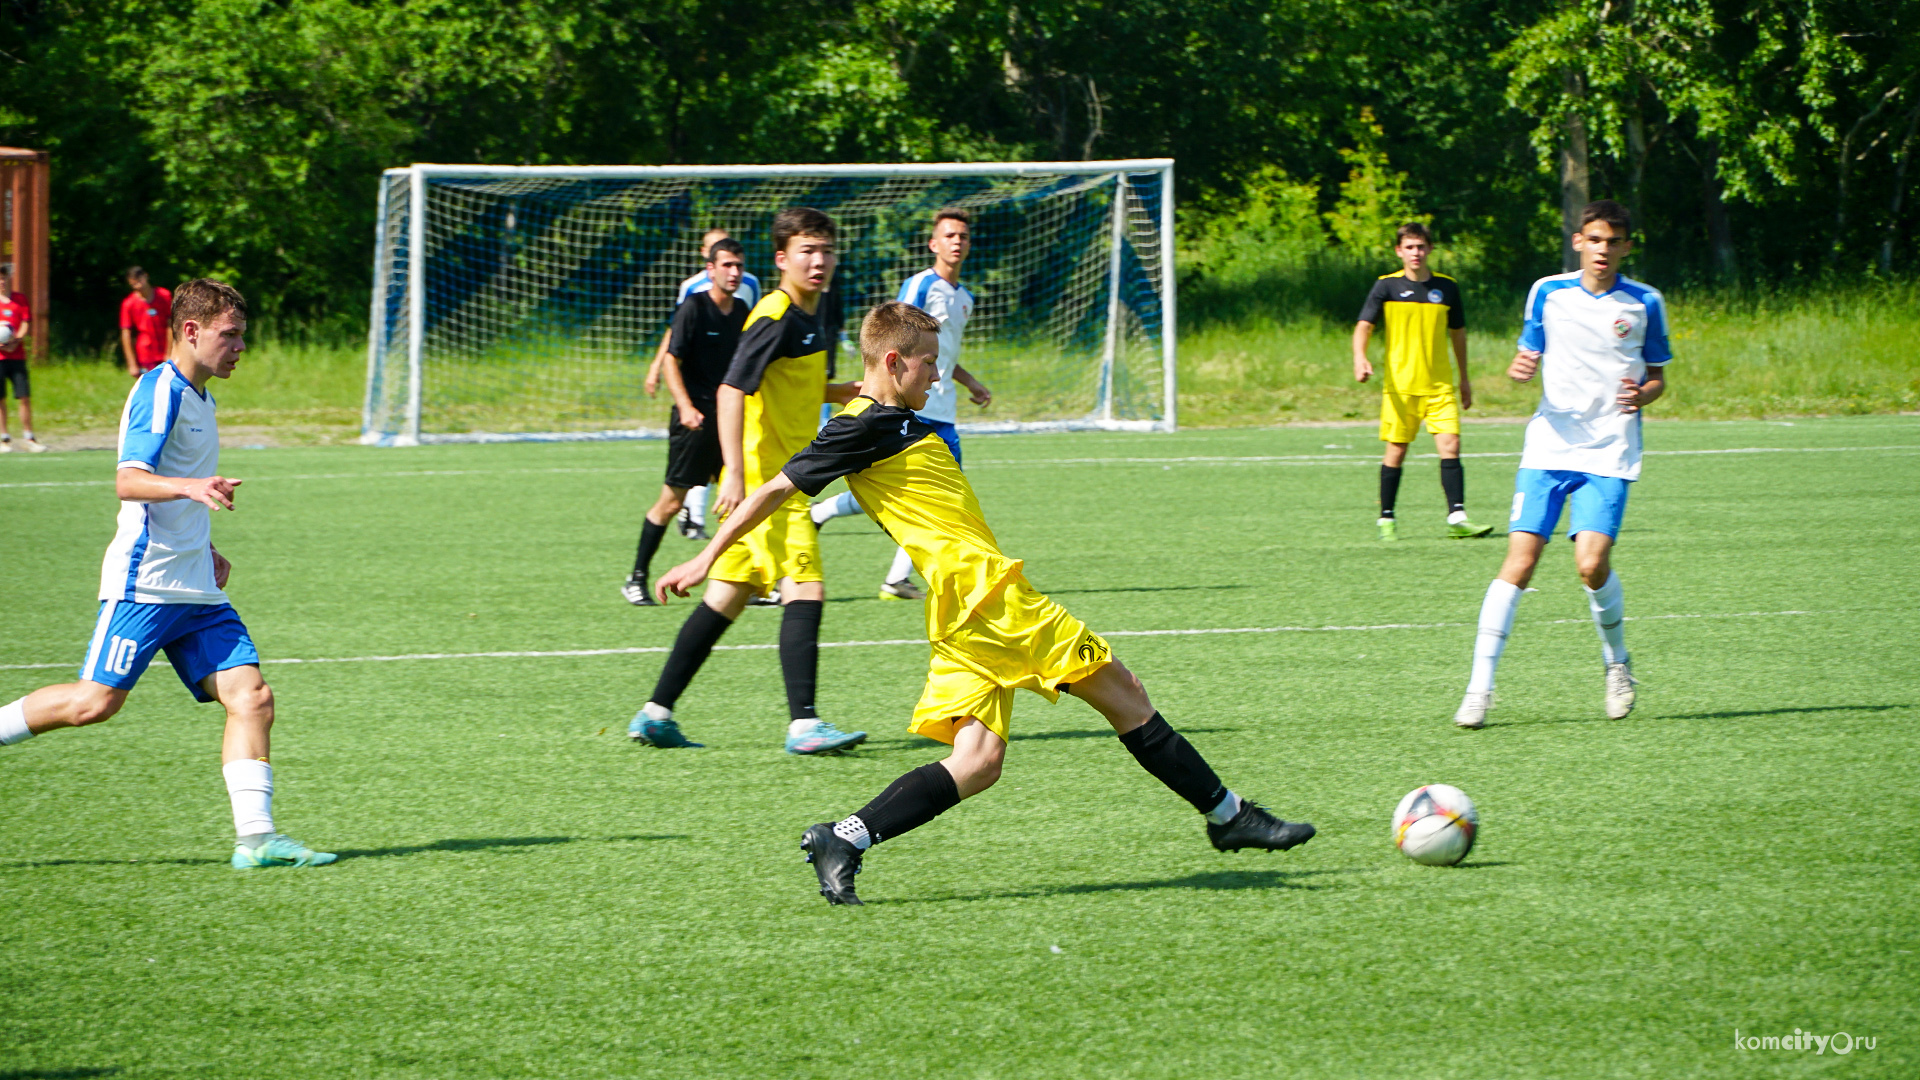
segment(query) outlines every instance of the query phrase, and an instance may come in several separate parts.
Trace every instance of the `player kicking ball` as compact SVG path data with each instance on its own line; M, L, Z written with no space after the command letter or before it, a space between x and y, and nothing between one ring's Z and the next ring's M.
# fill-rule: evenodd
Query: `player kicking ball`
M684 596L724 560L737 540L788 504L796 492L813 495L843 476L862 505L910 554L927 579L926 626L933 653L928 681L908 730L953 746L949 757L904 774L853 816L809 827L801 841L830 904L859 904L853 880L870 845L898 837L992 786L1002 772L1014 689L1029 689L1053 702L1062 690L1087 702L1106 718L1141 766L1206 816L1208 837L1218 850L1293 848L1315 835L1312 824L1282 821L1226 788L1200 754L1160 716L1135 676L1114 658L1107 642L1025 580L1021 563L1002 554L964 474L936 428L917 417L937 374L940 323L918 308L895 300L872 309L861 326L860 341L865 370L860 394L810 444L749 497L698 557L665 574L655 587L663 603L668 592Z
M1507 374L1520 383L1541 375L1542 400L1527 428L1510 519L1509 551L1497 578L1489 585L1480 615L1469 686L1453 722L1464 728L1483 728L1492 701L1496 668L1510 633L1517 607L1565 507L1570 507L1568 531L1603 650L1606 716L1621 720L1633 710L1636 695L1630 657L1624 642L1623 586L1609 563L1632 483L1639 478L1642 449L1641 411L1664 394L1670 353L1665 305L1660 292L1617 273L1632 246L1628 211L1616 201L1604 200L1586 205L1571 243L1580 258L1581 270L1538 280L1530 290L1518 352Z
M201 702L219 701L227 712L221 757L238 839L230 863L237 869L324 865L337 859L276 832L271 810L273 772L268 760L275 698L261 676L256 648L223 591L231 567L210 545L210 511L231 508L239 482L217 473L219 442L209 380L230 378L245 347L246 306L238 291L202 278L180 286L173 303L173 357L140 376L123 408L116 487L121 504L117 533L103 560L98 621L77 682L43 688L0 709L0 745L13 744L57 728L86 726L113 718L157 652L162 648L187 689Z
M779 287L754 305L716 394L716 416L723 465L715 510L731 520L747 491L762 485L814 438L822 402L842 403L852 396L854 384L828 385L828 327L822 319L822 297L834 273L837 229L831 218L816 209L795 206L777 213L772 228L776 264L782 272ZM649 699L629 724L629 738L657 748L693 747L673 718L674 707L715 646L753 598L777 589L783 610L779 649L791 720L784 749L792 755L834 753L864 741L867 733L842 731L818 717L815 696L824 590L817 529L808 518L806 499L797 497L757 518L752 529L729 529L727 535L748 534L716 567L703 599L680 630Z
M1397 540L1396 504L1407 452L1423 420L1440 456L1440 478L1448 509L1448 535L1455 539L1485 537L1493 527L1473 524L1466 515L1464 501L1464 470L1461 462L1460 411L1474 404L1468 372L1463 298L1457 281L1427 268L1433 244L1426 225L1413 221L1398 228L1395 249L1404 270L1379 277L1365 301L1351 340L1355 380L1367 383L1375 372L1367 356L1368 341L1377 326L1386 331L1380 439L1386 444L1380 474L1380 513L1376 524L1381 541ZM1457 392L1444 358L1450 344L1458 374Z

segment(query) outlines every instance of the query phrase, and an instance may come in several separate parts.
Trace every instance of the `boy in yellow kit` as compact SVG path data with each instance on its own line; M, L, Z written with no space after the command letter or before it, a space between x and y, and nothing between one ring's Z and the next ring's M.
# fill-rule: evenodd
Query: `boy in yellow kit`
M1157 713L1137 678L1114 658L1106 641L1025 581L1021 562L1002 554L965 476L935 427L916 417L936 376L939 323L923 311L895 300L878 306L864 319L860 339L865 371L860 394L772 479L752 493L698 557L664 575L656 586L658 599L685 594L730 558L735 542L772 514L784 513L796 491L811 497L842 476L862 506L909 553L927 581L926 616L932 655L928 680L908 730L953 746L951 756L903 775L853 816L809 827L800 842L819 877L821 894L834 904L860 904L852 882L870 845L903 834L991 786L1001 774L1014 689L1025 688L1054 701L1062 690L1086 701L1106 718L1141 765L1207 817L1209 839L1218 850L1292 848L1315 835L1312 824L1285 822L1227 789L1197 751Z
M829 328L819 319L822 293L828 288L835 265L836 226L826 213L797 206L775 215L772 232L781 285L754 305L715 399L723 465L715 506L718 516L731 516L749 488L758 488L813 439L822 402L846 402L855 384L827 385ZM746 538L716 565L706 595L681 629L650 698L630 724L629 735L636 742L662 748L699 746L687 740L672 717L674 706L715 645L752 599L778 588L783 612L779 651L791 718L785 746L787 753L805 755L836 752L865 740L865 732L843 732L818 717L815 702L819 631L825 597L817 537L804 497L768 508L751 530L724 530Z
M1482 537L1493 529L1469 522L1464 508L1464 475L1460 459L1460 409L1472 407L1472 389L1468 377L1464 309L1458 282L1426 268L1433 242L1425 225L1414 221L1398 228L1395 249L1404 270L1380 277L1366 299L1352 338L1355 379L1366 383L1375 372L1366 352L1374 328L1384 326L1387 337L1380 437L1386 444L1380 476L1380 514L1377 524L1381 541L1397 540L1395 505L1407 451L1423 420L1439 454L1442 486L1448 505L1448 536L1455 538ZM1444 357L1450 343L1458 371L1458 396Z

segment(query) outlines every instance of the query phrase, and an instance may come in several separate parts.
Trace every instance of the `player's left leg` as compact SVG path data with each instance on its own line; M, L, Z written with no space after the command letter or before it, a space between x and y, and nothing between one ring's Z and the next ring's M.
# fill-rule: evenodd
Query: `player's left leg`
M1464 503L1464 471L1461 459L1461 439L1457 432L1436 432L1433 437L1440 460L1440 479L1448 509L1447 523L1450 538L1473 538L1484 537L1492 532L1493 525L1478 525L1469 520Z
M629 577L621 586L621 594L629 603L638 606L657 606L648 586L651 562L666 532L667 526L680 511L687 493L688 488L667 483L663 485L657 501L645 514L637 548L635 562Z
M1622 719L1631 713L1637 697L1630 656L1624 642L1624 591L1618 576L1611 567L1610 554L1622 521L1630 483L1620 478L1589 476L1570 498L1569 527L1575 547L1575 562L1589 598L1590 610L1602 647L1605 676L1604 707L1609 718Z
M789 704L790 723L784 747L788 754L809 755L839 752L865 741L867 732L846 732L819 718L815 700L818 678L819 633L824 609L824 586L822 581L795 581L787 577L779 583L783 611L779 647L783 678Z
M222 750L222 773L229 793L237 838L230 864L237 869L320 866L335 862L337 854L315 851L276 830L272 813L273 771L270 762L270 734L274 719L274 697L255 663L219 671L202 679L199 687L206 696L221 703L227 712Z
M711 653L712 649L745 609L752 591L746 583L715 577L709 579L704 594L680 630L647 702L633 717L627 734L635 742L660 748L683 748L703 746L686 739L671 716L678 700Z
M1379 496L1380 508L1377 524L1380 540L1393 541L1397 539L1397 526L1395 512L1398 492L1403 478L1404 462L1409 449L1409 442L1387 442L1384 448L1379 480Z
M1116 658L1062 689L1092 706L1108 720L1123 744L1143 768L1206 817L1209 840L1221 852L1247 848L1286 850L1312 839L1316 831L1310 823L1284 821L1227 788L1207 762L1183 735L1174 730L1153 706L1138 678Z
M48 448L36 441L33 429L32 415L29 396L23 392L18 398L18 404L24 444L27 450L34 453L45 452Z

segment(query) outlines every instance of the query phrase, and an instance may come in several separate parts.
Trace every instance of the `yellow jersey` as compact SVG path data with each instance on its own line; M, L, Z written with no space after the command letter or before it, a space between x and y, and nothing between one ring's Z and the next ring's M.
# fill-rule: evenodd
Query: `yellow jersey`
M1358 320L1380 327L1385 335L1386 356L1381 381L1383 393L1410 396L1422 396L1451 393L1456 383L1448 330L1464 328L1464 309L1457 281L1435 272L1425 281L1410 280L1403 271L1380 276L1367 298Z
M785 290L775 289L760 300L751 310L723 382L746 394L743 431L743 480L749 492L771 479L789 459L808 446L818 427L818 418L827 382L827 333L821 321L801 308Z
M856 397L782 470L802 493L812 498L842 476L865 511L907 552L929 585L925 606L928 641L941 642L1021 570L1022 562L1003 555L965 475L937 431L908 408L882 405L868 396Z

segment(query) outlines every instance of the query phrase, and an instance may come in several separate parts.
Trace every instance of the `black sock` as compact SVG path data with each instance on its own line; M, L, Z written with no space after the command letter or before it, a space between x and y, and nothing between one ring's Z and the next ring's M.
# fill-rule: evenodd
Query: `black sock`
M1443 458L1440 462L1440 476L1444 494L1449 508L1449 513L1464 511L1464 473L1461 461L1457 458Z
M897 779L856 814L866 826L873 843L893 838L929 822L961 801L951 773L938 762L916 768Z
M1213 810L1226 797L1227 789L1200 754L1156 712L1147 723L1120 736L1121 741L1144 769L1204 814Z
M1397 496L1403 473L1402 467L1389 466L1382 464L1380 471L1380 516L1384 518L1393 518Z
M650 519L644 520L639 540L633 574L643 576L649 573L651 562L665 534L667 526L663 524L655 524Z
M825 602L814 600L792 600L785 603L780 633L779 651L789 705L790 719L812 719L817 717L814 699L817 687L818 650L819 633Z
M708 657L713 647L732 624L732 620L703 603L696 603L694 611L683 626L669 655L649 701L670 710Z

